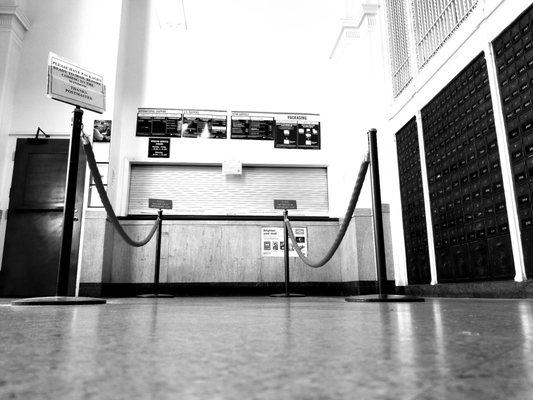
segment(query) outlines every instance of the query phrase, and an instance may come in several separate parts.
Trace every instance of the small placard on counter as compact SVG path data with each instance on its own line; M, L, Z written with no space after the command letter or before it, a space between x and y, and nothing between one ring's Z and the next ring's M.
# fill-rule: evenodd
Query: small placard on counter
M170 158L170 139L166 138L149 138L148 153L148 158Z
M284 236L284 232L283 228L277 227L262 227L261 232L261 257L283 257L285 248ZM307 228L303 227L292 228L296 241L302 252L306 257L308 254ZM289 238L289 257L299 257L293 246L292 242Z
M172 200L162 199L154 199L150 198L149 201L149 208L158 209L172 209L173 205Z
M274 209L297 209L297 204L296 200L274 199Z

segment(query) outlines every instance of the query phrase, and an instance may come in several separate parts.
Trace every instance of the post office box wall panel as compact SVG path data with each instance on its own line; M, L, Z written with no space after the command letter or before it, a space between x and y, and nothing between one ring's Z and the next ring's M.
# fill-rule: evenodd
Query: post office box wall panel
M420 158L419 153L418 136L416 119L414 117L402 128L396 134L400 187L406 256L407 270L409 284L429 284L431 279L430 273L424 200L423 196Z
M531 86L533 82L533 46L531 32L533 17L533 6L531 6L491 43L494 49L498 83L500 90L507 139L519 218L526 271L529 278L533 277L533 245L531 229L532 225L531 216L533 210L531 204L533 173L533 134L532 95ZM501 263L508 259L507 250L501 250L502 244L497 241ZM505 229L503 222L500 229Z
M486 63L483 54L480 54L422 109L422 117L426 162L432 172L428 177L431 210L439 240L435 242L438 282L452 282L512 278L514 271L502 179ZM510 114L522 113L522 101L518 95L518 101L508 100ZM489 247L498 242L499 263L497 268L490 263L490 255L497 252ZM510 74L506 64L501 64L506 74L517 75L515 71ZM523 158L523 146L516 158ZM442 125L433 124L434 120L446 122ZM508 80L515 86L516 77ZM524 167L520 178L524 180Z

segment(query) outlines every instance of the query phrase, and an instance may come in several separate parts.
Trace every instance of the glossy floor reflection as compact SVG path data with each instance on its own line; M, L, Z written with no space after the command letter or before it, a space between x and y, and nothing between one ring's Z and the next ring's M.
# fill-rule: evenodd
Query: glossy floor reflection
M533 399L533 300L492 300L428 299L426 303L396 304L348 303L342 298L177 298L173 299L116 299L99 306L12 307L0 300L0 399L465 399Z

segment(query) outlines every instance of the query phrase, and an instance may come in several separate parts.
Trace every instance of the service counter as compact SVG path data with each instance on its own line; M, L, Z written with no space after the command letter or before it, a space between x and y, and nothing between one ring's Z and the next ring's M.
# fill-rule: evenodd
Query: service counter
M282 227L281 217L212 217L180 217L170 216L163 221L161 252L160 282L163 289L178 294L222 294L262 294L275 289L281 289L284 279L283 257L262 257L261 231L263 227ZM130 295L149 290L153 281L156 235L145 247L135 248L125 243L106 219L104 211L88 209L85 214L83 245L80 274L80 295L98 295L109 296ZM306 289L318 294L346 294L360 287L372 286L375 279L374 255L371 211L367 209L357 209L344 240L334 256L324 267L317 269L308 267L297 257L290 257L290 279L295 288ZM306 227L309 256L312 260L318 260L326 253L337 235L341 223L338 219L302 217L292 220L293 227ZM155 221L131 217L120 220L128 234L137 240L145 237ZM388 280L393 280L393 261L391 245L389 207L385 204L383 214L387 259Z

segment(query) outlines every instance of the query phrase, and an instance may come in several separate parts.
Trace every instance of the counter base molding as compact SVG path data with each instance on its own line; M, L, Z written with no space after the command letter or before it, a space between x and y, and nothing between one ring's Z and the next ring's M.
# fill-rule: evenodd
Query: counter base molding
M284 282L264 282L260 283L250 282L223 283L217 282L209 283L170 283L160 284L160 290L178 297L182 296L268 296L274 292L282 292L284 288ZM305 294L309 296L344 296L372 294L377 293L377 287L375 281L354 281L352 282L291 282L291 289L296 292ZM152 285L148 283L81 283L80 288L80 295L86 296L121 297L133 297L146 292ZM390 293L395 293L394 281L387 281L387 288Z

